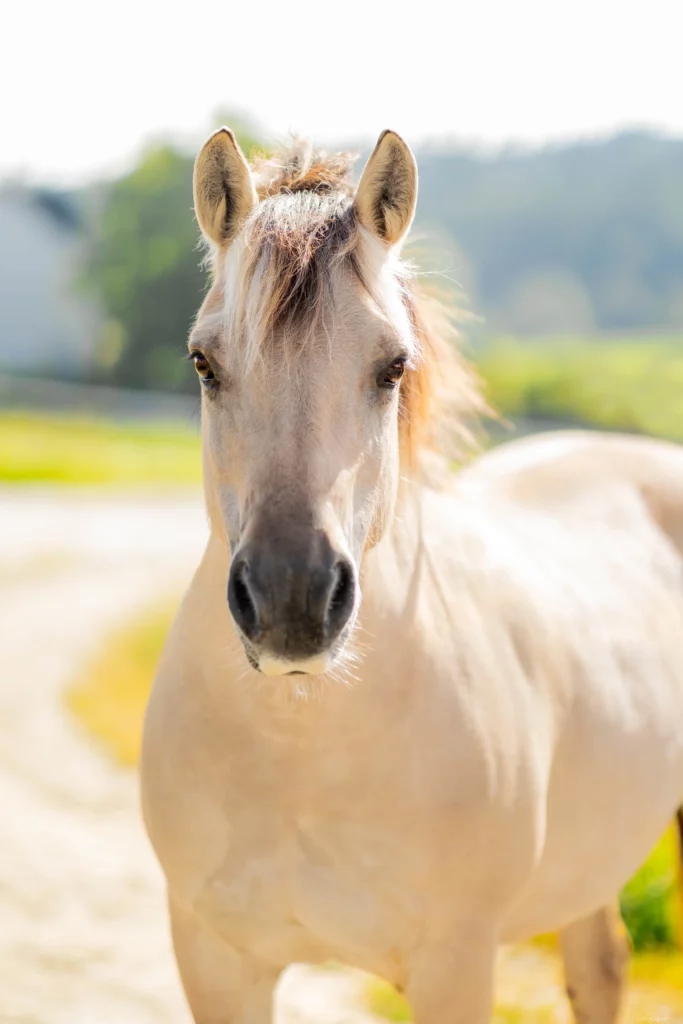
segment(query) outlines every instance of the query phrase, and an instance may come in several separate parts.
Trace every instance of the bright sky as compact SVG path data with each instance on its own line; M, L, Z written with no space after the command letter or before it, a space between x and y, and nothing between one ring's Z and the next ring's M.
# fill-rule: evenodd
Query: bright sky
M76 182L125 169L149 138L169 133L194 145L208 132L215 109L241 109L256 117L272 138L294 129L322 141L372 139L385 127L393 127L414 145L428 138L450 137L496 144L508 141L541 142L644 124L683 135L682 0L437 0L349 0L305 2L186 0L121 0L106 4L85 0L9 2L2 17L0 53L0 177L20 173L33 180Z

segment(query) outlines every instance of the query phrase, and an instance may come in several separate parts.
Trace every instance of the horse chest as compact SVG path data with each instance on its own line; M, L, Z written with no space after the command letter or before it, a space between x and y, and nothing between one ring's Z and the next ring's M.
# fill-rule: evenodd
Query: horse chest
M229 943L279 963L338 958L398 980L402 955L414 946L427 917L450 905L454 884L450 865L456 860L469 865L476 845L479 869L483 860L476 839L490 795L480 755L467 749L467 737L438 732L427 753L414 715L411 720L414 737L397 725L374 729L370 713L348 725L340 714L331 730L319 721L311 744L297 734L280 743L251 729L252 743L236 752L223 777L223 786L214 795L214 813L224 825L225 842L218 861L212 856L210 873L204 873L198 910ZM461 759L468 756L470 789L463 795Z
M281 964L299 960L317 961L333 957L346 960L396 977L401 950L413 945L421 917L419 875L424 872L428 854L405 841L391 821L374 822L340 813L318 814L302 809L283 813L282 807L261 806L258 820L251 814L237 815L231 824L232 841L219 868L204 883L196 908L229 943Z

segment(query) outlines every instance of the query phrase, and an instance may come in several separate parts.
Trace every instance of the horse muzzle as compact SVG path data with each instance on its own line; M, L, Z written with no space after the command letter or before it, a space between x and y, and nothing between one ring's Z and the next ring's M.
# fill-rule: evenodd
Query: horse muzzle
M312 530L293 541L287 538L252 540L238 546L233 555L229 576L227 594L230 612L244 643L248 658L253 667L270 676L298 673L322 674L330 668L345 639L359 600L359 589L355 567L349 557L335 548L324 530Z

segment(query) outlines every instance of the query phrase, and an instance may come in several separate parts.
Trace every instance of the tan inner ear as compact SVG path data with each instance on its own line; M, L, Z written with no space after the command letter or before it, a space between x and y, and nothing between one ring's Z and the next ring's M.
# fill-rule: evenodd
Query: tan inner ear
M210 137L202 148L195 163L193 183L195 211L201 229L206 238L218 245L229 244L258 201L250 169L245 158L230 128L221 128Z
M405 142L393 131L385 131L381 136L362 174L355 200L355 207L360 222L388 245L397 245L409 230L415 211L417 196L417 168L412 152Z

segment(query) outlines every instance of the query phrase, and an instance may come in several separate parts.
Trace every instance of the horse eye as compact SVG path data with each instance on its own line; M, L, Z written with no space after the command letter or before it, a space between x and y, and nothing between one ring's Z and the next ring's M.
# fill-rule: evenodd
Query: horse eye
M404 373L406 360L403 358L398 358L380 373L377 382L379 387L390 389L396 387Z
M190 353L190 357L193 361L197 372L203 384L207 385L215 380L215 376L206 357L200 351L194 351Z

